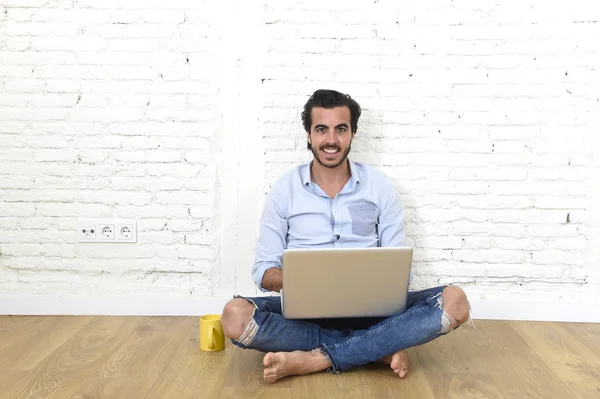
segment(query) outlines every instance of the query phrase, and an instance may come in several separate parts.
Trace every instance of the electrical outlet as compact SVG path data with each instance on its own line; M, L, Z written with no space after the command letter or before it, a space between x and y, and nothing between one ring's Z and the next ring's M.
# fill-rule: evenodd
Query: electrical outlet
M80 242L95 242L97 235L96 223L92 220L80 219L78 225L78 236Z
M114 232L115 228L115 224L113 220L108 220L101 219L95 220L97 231L97 237L94 242L110 243L115 241L115 236Z
M89 219L80 219L78 224L79 238L79 242L110 243L133 243L137 242L137 228L135 220L111 220Z
M116 233L116 240L120 242L137 242L137 227L135 221L121 221L116 224L115 235Z
M100 232L102 238L106 240L113 240L114 238L114 226L112 225L105 225Z
M131 230L129 227L125 226L121 228L120 233L120 237L127 239L129 239L131 236Z

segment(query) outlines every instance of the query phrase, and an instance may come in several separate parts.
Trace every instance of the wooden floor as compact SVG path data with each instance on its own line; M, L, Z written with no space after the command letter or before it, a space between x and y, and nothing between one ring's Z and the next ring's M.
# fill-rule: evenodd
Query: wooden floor
M600 398L600 324L476 321L476 328L465 327L425 345L409 350L410 370L406 380L399 380L388 367L383 365L369 365L337 375L323 372L301 377L289 377L269 386L262 379L262 353L250 350L242 350L228 343L225 351L205 353L198 350L197 318L185 317L32 317L0 316L0 398L128 398L447 398Z

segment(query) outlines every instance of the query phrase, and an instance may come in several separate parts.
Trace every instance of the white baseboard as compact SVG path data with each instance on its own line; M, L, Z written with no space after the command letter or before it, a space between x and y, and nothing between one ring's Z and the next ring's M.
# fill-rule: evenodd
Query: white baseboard
M195 316L212 313L221 313L224 304L233 297L167 298L155 297L141 297L135 298L92 296L70 296L56 297L34 296L0 296L0 315L100 315L123 316ZM473 319L508 320L550 321L567 322L587 322L600 323L600 304L525 302L471 301Z
M476 301L470 300L473 319L502 320L541 321L600 323L600 304L586 303L546 302L525 302L503 301Z
M128 298L124 297L82 296L47 297L43 296L0 296L0 315L94 315L127 316L195 316L213 313L221 313L224 306L232 297L199 297L195 298L157 297L140 297Z

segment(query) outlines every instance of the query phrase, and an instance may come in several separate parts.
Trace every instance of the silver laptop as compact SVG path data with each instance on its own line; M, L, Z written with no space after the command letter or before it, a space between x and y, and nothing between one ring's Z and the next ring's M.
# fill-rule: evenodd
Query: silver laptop
M283 316L288 319L336 318L347 317L385 317L405 312L412 259L413 248L375 248L298 249L288 249L284 251L282 263L283 273L283 288L281 294Z

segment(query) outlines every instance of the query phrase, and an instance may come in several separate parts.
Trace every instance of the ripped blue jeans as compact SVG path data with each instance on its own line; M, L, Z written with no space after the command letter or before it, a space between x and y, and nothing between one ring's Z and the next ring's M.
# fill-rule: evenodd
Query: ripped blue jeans
M279 296L244 298L255 306L254 312L242 335L236 340L232 340L233 344L242 348L255 349L264 352L289 352L297 350L305 351L318 350L326 356L332 365L330 371L338 373L354 367L376 361L401 350L423 344L448 333L454 320L443 309L442 293L446 285L421 291L409 292L406 312L386 318L363 318L304 320L290 320L283 318Z

